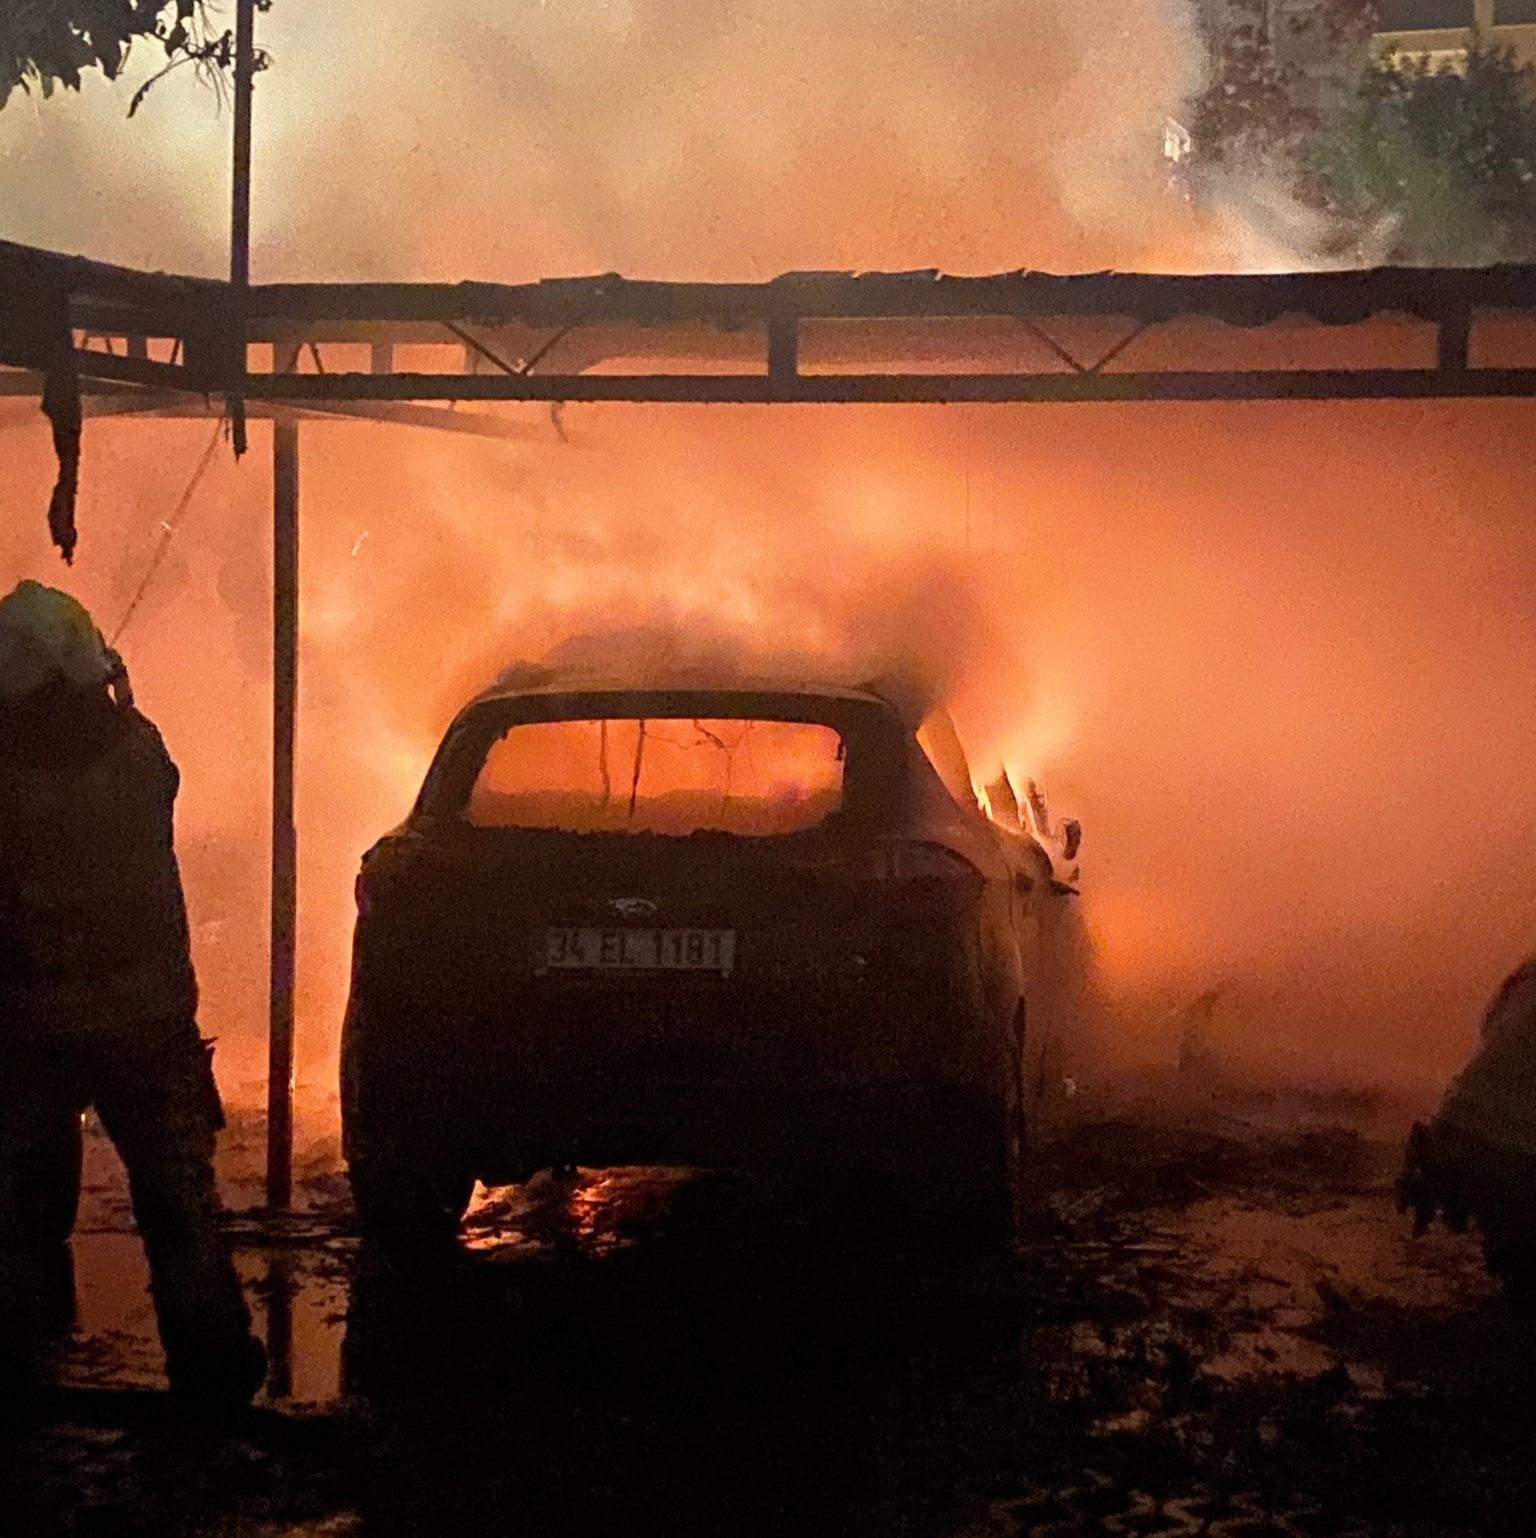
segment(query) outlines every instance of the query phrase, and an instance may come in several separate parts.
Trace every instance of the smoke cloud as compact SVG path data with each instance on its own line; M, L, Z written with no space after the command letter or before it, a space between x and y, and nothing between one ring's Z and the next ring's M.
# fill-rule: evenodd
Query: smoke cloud
M1162 126L1202 84L1206 67L1188 0L494 0L467 0L449 10L373 0L341 0L323 8L280 3L262 23L275 68L259 80L255 205L257 277L533 277L593 269L656 277L761 278L798 268L938 265L952 271L1230 264L1236 259L1165 186ZM120 115L135 82L88 81L83 96L21 105L0 124L0 194L13 237L91 248L104 259L224 270L225 133L191 76L163 81L131 126Z
M1523 773L1536 732L1536 603L1523 467L1532 407L1481 405L927 408L570 408L565 443L536 411L531 442L495 443L351 424L304 428L301 1077L332 1080L357 856L403 814L451 711L502 666L581 634L666 628L701 646L796 652L854 676L901 665L950 698L979 767L1035 776L1087 829L1084 908L1119 1042L1129 1055L1167 1056L1176 1005L1226 984L1221 1045L1278 1069L1368 1078L1423 1094L1463 1056L1483 997L1530 944L1536 912L1536 799ZM428 8L352 0L317 9L278 2L265 38L276 59L258 98L257 278L530 278L611 268L639 277L754 278L805 268L1227 268L1275 261L1274 240L1195 211L1167 188L1162 126L1202 84L1204 65L1188 6L1173 1L573 0ZM218 454L122 642L144 704L162 723L186 775L180 825L208 1008L228 1090L255 1096L263 1066L270 481L261 427L245 464ZM130 125L120 118L134 81L0 115L0 234L151 267L223 270L225 122L192 84L171 78ZM112 629L139 585L211 425L88 423L78 570L64 579ZM0 579L60 578L39 515L52 473L44 426L0 419Z

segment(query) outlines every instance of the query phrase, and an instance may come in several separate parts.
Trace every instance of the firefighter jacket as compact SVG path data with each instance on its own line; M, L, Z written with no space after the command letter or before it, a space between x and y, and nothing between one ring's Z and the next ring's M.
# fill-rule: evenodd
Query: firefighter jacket
M103 691L83 696L71 693L25 719L0 713L0 1039L13 1030L38 1035L122 1030L153 1021L192 1020L197 1003L184 898L173 846L173 810L180 776L152 722Z

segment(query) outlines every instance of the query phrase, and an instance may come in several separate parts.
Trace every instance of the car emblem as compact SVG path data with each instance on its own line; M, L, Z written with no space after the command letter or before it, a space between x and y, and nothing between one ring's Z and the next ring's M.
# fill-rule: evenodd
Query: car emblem
M655 902L643 898L631 897L610 900L609 906L624 918L631 919L655 915L658 906Z

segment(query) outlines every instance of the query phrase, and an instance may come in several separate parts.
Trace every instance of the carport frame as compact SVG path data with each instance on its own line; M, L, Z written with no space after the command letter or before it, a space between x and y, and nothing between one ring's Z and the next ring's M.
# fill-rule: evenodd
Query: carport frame
M84 417L229 418L238 450L247 415L273 420L273 754L267 1200L275 1210L291 1205L293 1050L297 921L294 786L297 746L300 425L307 420L360 419L502 438L543 437L538 427L460 408L466 403L565 402L811 404L1490 399L1536 397L1536 367L1480 367L1473 354L1474 324L1485 316L1536 320L1536 267L1371 270L1270 276L1012 273L971 279L934 273L794 273L760 284L637 282L614 275L523 284L335 283L249 285L237 259L229 281L154 274L0 241L0 303L15 313L67 314L68 326L47 366L0 369L0 422L6 398L38 397L51 373L77 380ZM1194 319L1245 329L1300 323L1351 328L1392 315L1434 330L1434 361L1418 367L1187 370L1122 367L1149 331ZM932 326L969 326L967 348L983 355L984 368L894 369L894 362L934 353ZM458 365L432 371L396 367L402 348L451 345ZM366 347L367 369L327 369L325 352ZM1075 330L1112 331L1085 355ZM808 337L820 351L806 364Z

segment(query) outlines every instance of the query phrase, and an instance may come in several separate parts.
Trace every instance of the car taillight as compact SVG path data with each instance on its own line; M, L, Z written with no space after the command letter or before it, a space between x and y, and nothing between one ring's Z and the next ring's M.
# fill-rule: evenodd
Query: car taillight
M974 865L963 856L943 845L924 841L901 841L880 845L870 854L868 866L871 875L879 880L916 881L929 880L940 881L979 880L980 876Z

